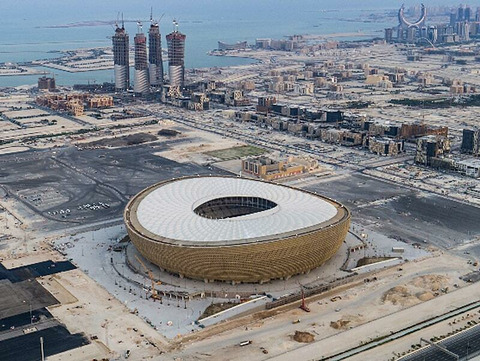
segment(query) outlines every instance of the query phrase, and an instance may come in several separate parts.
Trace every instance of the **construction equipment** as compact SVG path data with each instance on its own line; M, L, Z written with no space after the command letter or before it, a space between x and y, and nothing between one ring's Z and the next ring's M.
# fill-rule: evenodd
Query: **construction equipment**
M302 298L302 302L299 308L306 312L310 312L310 309L307 305L305 301L305 299L303 287L301 289Z
M162 301L162 297L158 294L158 292L155 287L156 285L160 285L163 283L160 281L155 281L155 280L152 273L146 266L142 260L137 256L135 256L136 260L140 263L145 270L151 282L151 298L155 300L159 300Z

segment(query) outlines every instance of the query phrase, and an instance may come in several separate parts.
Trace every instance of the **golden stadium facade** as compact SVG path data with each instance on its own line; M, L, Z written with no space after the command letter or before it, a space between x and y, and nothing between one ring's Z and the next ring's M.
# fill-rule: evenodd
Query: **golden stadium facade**
M170 180L158 183L142 191L131 199L123 213L129 237L137 249L144 257L164 270L186 277L208 281L259 282L288 277L309 271L323 264L337 252L345 238L350 224L350 211L340 203L314 193L264 181L224 176L198 176Z

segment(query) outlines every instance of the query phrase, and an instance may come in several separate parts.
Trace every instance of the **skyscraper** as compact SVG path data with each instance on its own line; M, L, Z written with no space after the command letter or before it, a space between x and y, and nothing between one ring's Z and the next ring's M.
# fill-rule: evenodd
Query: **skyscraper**
M178 24L174 19L174 31L166 36L168 48L169 74L170 83L171 85L183 87L184 85L184 60L185 42L186 36L178 31Z
M150 19L151 23L149 31L149 71L150 83L152 86L161 87L163 84L163 63L162 58L161 37L159 29L159 23L153 20L153 16L151 13Z
M462 139L461 150L462 152L476 155L480 155L480 129L463 129L463 135Z
M128 90L130 80L129 75L129 38L128 34L125 30L123 20L122 21L122 26L121 28L116 25L115 33L112 39L113 45L114 65L115 87L116 90Z
M464 14L464 20L466 21L470 21L472 17L472 13L471 9L468 5L465 7Z
M465 20L465 9L463 5L460 5L458 9L457 10L457 21L461 21Z
M134 92L139 94L143 94L148 92L150 87L149 83L148 68L147 60L146 37L142 29L141 23L138 23L138 31L134 39L135 49L135 73Z

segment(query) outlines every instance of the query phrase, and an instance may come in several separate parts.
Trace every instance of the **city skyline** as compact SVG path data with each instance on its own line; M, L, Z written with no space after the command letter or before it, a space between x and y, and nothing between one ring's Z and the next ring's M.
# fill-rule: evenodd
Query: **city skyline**
M158 22L153 19L153 13L150 16L150 27L148 31L148 54L147 51L147 39L144 32L142 23L137 21L137 32L134 38L134 92L138 94L145 94L149 92L151 86L161 88L164 82L163 63L161 43L161 37ZM115 35L112 37L114 61L115 88L120 91L129 89L129 52L130 48L128 32L126 32L122 13L122 20L121 27L116 23ZM166 35L168 50L168 73L170 85L183 87L185 69L184 62L185 42L186 36L178 31L178 22L173 20L174 31Z

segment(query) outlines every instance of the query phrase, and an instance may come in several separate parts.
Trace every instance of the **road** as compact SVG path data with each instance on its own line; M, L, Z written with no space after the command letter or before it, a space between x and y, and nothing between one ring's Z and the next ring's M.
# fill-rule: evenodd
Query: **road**
M53 115L56 115L67 119L82 126L92 126L92 124L91 124L71 115L66 112L62 112L53 110L47 107L41 106L33 102L30 102L29 105L33 106L33 107L44 111Z
M270 357L276 361L299 360L313 360L324 356L339 354L355 348L361 341L389 336L391 331L400 333L412 326L411 313L418 314L417 322L426 322L433 318L446 309L454 311L458 308L470 302L479 294L473 285L468 289L476 295L469 295L469 291L465 292L453 292L434 300L392 313L383 306L378 306L378 299L390 288L403 283L420 275L419 268L415 267L408 272L405 267L403 277L399 278L393 273L394 280L383 277L375 283L355 288L356 297L350 298L343 292L328 293L320 302L309 302L312 312L306 313L299 310L294 310L287 312L282 316L275 317L261 322L249 324L247 328L238 328L195 343L187 346L184 351L175 356L187 359L187 355L199 355L209 353L214 353L219 356L214 350L231 353L231 360L241 360L242 354L236 346L244 340L253 340L255 345L251 347L253 352L258 351L258 347L262 346L268 349L269 355L263 358ZM366 315L372 307L379 307L374 321L368 322L364 319L361 324L343 332L345 336L340 338L338 332L330 327L330 322L341 318L347 315ZM319 340L309 344L296 344L291 342L290 335L294 334L296 330L305 330L318 335ZM446 272L446 268L440 267L420 271L426 274L441 274ZM348 301L341 300L334 302L329 302L329 297L339 294ZM301 319L301 323L291 323L297 319ZM438 309L431 307L437 302Z
M250 129L241 126L229 127L218 125L213 121L207 122L198 121L187 113L176 115L171 113L167 113L162 109L146 109L138 107L134 107L135 110L142 113L146 116L153 116L160 119L167 118L186 126L242 141L246 143L281 152L288 152L290 155L318 157L322 163L327 164L336 168L341 167L341 169L349 173L358 173L392 184L416 191L424 191L431 194L435 194L441 197L465 204L468 204L465 201L434 190L422 180L420 188L418 184L410 184L406 181L396 181L390 180L386 177L372 174L368 171L374 170L379 167L391 166L397 164L404 164L408 161L413 161L413 157L410 153L400 156L368 160L359 162L355 160L341 159L335 154L335 149L339 146L316 141L309 141L302 137L297 137L291 136L288 141L295 142L298 138L298 143L288 144L288 142L275 140L273 134L282 134L282 132L275 132L271 134L259 134L262 128L258 127L252 128L256 132L250 132ZM318 149L319 145L322 149Z
M5 340L12 339L23 336L24 334L24 330L30 328L34 328L38 331L39 331L53 327L59 326L61 325L57 320L53 319L47 319L46 321L42 321L40 322L34 323L31 325L25 325L21 328L17 328L13 330L0 333L0 343Z
M477 308L480 306L480 302L476 302L476 303L454 310L430 320L414 325L408 328L394 333L378 341L375 341L370 343L345 352L339 355L322 359L322 360L337 361L343 360L362 352L375 347L389 342L420 330L463 313ZM441 360L433 357L432 360L437 360ZM479 341L479 347L480 345L480 339ZM422 358L417 360L423 360ZM431 350L436 352L436 350Z
M439 344L460 357L460 360L466 360L480 353L480 325L477 325L468 330L453 336L444 341L440 342ZM398 361L451 361L456 359L453 356L446 353L437 348L430 346L427 347L401 359Z
M301 153L305 153L321 157L323 162L328 164L337 165L338 161L337 159L328 155L324 152L321 152L304 147L293 145L278 141L272 140L271 137L263 137L258 134L250 134L240 129L228 128L223 127L210 123L204 123L193 120L189 120L189 116L175 116L171 114L166 114L162 111L151 111L146 114L161 118L165 117L179 123L197 129L232 138L243 141L247 143L258 145L269 149L282 152L287 148L290 154L300 155ZM356 170L361 170L362 168L356 165L350 164L343 164L343 166ZM136 112L141 109L135 108Z

